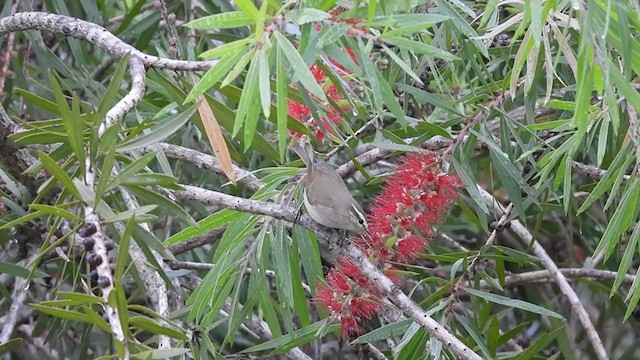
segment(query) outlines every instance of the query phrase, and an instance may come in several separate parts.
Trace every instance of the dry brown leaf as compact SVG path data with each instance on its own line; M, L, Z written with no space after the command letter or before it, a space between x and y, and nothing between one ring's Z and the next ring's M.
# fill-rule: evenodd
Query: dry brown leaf
M211 108L205 98L202 95L198 97L198 111L199 113L208 138L214 152L215 157L217 158L225 174L232 184L236 185L236 180L232 162L228 148L219 125Z

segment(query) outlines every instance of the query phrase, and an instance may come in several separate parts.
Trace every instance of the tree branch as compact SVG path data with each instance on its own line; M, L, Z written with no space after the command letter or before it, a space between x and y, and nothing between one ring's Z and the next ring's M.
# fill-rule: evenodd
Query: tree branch
M114 56L121 57L128 53L141 59L145 67L161 68L174 70L197 71L208 70L218 62L217 60L205 61L184 61L161 58L143 53L120 39L103 27L96 24L72 17L42 12L22 12L0 19L0 35L9 32L32 30L48 31L90 42Z

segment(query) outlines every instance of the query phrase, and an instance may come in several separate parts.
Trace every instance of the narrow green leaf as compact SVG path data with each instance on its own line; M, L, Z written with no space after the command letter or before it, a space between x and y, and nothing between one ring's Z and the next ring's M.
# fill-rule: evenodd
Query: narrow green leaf
M622 233L626 232L634 219L634 216L636 212L636 206L640 192L640 181L636 178L631 183L627 184L627 188L606 229L598 245L594 251L594 255L604 250L605 252L605 261L613 253Z
M560 327L550 332L547 332L540 336L524 351L517 357L514 359L521 360L527 360L532 358L540 352L548 347L549 343L555 339L564 328Z
M30 304L29 306L40 312L54 317L63 319L68 320L80 322L91 322L87 315L76 311L62 309L58 307L54 307L44 306L36 304Z
M122 183L131 176L140 171L145 167L155 158L156 154L155 152L151 152L146 154L135 160L125 167L108 185L105 191L109 191Z
M370 343L377 341L385 340L392 337L395 337L404 335L408 328L413 323L413 319L405 319L396 322L384 325L363 335L360 336L349 343L353 345L357 344Z
M519 309L530 312L536 313L544 316L548 316L556 318L562 320L566 320L561 315L557 313L539 306L521 300L513 299L499 295L486 292L470 288L465 288L465 291L471 295L479 297L487 301L505 306Z
M134 316L129 319L129 325L145 330L149 331L154 334L159 334L166 335L173 338L181 340L188 340L188 337L181 331L165 326L164 326L149 318L141 316Z
M115 216L108 218L103 221L106 223L113 223L123 221L140 219L142 215L144 215L152 211L159 206L155 205L148 205L142 206L135 208L119 213L115 214Z
M313 341L318 330L325 326L326 320L322 320L315 323L297 330L291 333L281 336L246 349L242 350L243 353L250 353L273 349L278 349L282 352L306 343ZM330 331L334 331L338 328L339 324L329 325Z
M242 26L253 25L255 22L256 17L243 11L232 11L203 17L184 24L183 26L195 29L207 30L208 29L225 29L234 28ZM257 8L256 10L256 16L257 14Z
M63 187L67 191L75 197L80 200L82 200L82 196L65 170L58 166L58 164L44 152L39 151L38 155L43 165ZM84 160L80 160L81 163Z
M276 47L276 87L277 109L277 122L278 136L279 150L281 161L284 159L286 145L287 125L288 118L287 107L287 79L281 47Z
M62 117L63 122L69 143L74 153L80 167L82 173L84 173L84 169L85 163L83 130L85 126L79 114L79 106L77 97L74 94L72 102L74 112L68 108L66 99L54 72L49 72L49 81Z
M624 144L611 163L603 178L598 183L578 210L576 214L580 214L586 210L606 192L612 190L612 184L615 182L616 178L623 175L626 168L633 160L633 156L629 156L632 149L632 142L630 141Z
M124 77L128 68L129 62L130 54L126 53L119 62L109 84L105 93L102 97L101 101L95 116L95 120L98 124L102 122L106 114L115 102L119 91L123 83Z
M60 296L68 299L73 300L79 304L95 304L102 303L103 299L99 297L89 294L69 292L60 291L58 294Z
M392 36L388 37L384 35L381 37L389 43L404 49L410 50L412 52L425 55L432 57L441 59L451 61L459 60L459 58L449 52L436 47L434 47L425 43L407 39L402 37Z
M245 49L249 46L255 44L256 40L254 37L249 37L242 39L238 40L227 43L201 53L198 57L206 59L214 58L219 57L224 57L238 53Z
M46 214L50 214L56 217L62 217L76 221L81 221L82 219L76 215L58 206L49 205L41 204L32 204L28 206L32 209Z
M242 57L247 55L246 49L236 52L225 56L215 65L205 73L205 74L191 90L184 101L184 103L190 102L192 101L216 84L224 76L228 74L229 70L239 62Z
M257 57L254 57L249 67L245 80L245 82L236 114L232 136L236 137L248 117L247 115L251 112L251 106L254 102L255 98L258 94L258 88L257 90L258 82ZM253 138L253 132L251 132L250 137ZM245 128L245 134L249 133ZM247 148L248 144L245 144L245 148Z
M188 122L196 111L197 109L197 103L191 106L184 111L174 116L169 117L163 121L155 125L147 131L143 135L136 137L117 147L118 152L126 152L155 144L166 139L182 128L184 124Z
M327 100L326 96L314 78L309 68L293 45L279 32L274 32L277 42L277 43L283 52L289 63L292 67L297 80L301 82L303 86L322 101L326 102Z
M332 16L327 12L312 8L302 8L298 9L294 9L287 12L287 19L297 25L302 25L313 22L319 22L328 19Z
M279 293L283 294L284 300L286 304L289 308L293 308L294 304L293 293L293 289L291 281L291 273L289 255L289 247L284 235L284 224L282 220L278 220L275 225L275 232L271 237L271 254L275 268L277 284Z
M610 292L610 297L613 297L615 293L618 289L627 274L633 260L634 256L638 250L638 245L640 237L640 222L636 223L636 224L627 244L624 254L620 262L615 279Z
M400 123L403 128L406 128L407 123L405 118L403 109L400 106L394 93L390 86L379 71L376 71L375 73L377 77L377 82L381 91L381 95L384 103L389 109L394 116Z
M267 58L266 50L262 49L258 51L257 62L258 60L259 81L259 90L263 114L267 119L270 115L271 101L271 94L270 83L271 77L269 69L268 56Z

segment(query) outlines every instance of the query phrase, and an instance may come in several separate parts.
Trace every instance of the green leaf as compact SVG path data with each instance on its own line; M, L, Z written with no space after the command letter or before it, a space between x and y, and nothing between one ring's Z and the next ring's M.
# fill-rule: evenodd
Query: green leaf
M240 51L224 56L218 63L208 70L205 74L191 90L184 101L184 103L190 102L213 86L222 79L222 77L228 74L230 69L235 65L237 65L242 57L248 54L246 49L241 49Z
M201 29L205 30L210 29L224 29L235 28L237 27L251 25L255 23L255 16L252 16L244 11L232 11L203 17L184 24L183 26L195 29Z
M540 336L524 351L517 357L514 359L521 360L527 360L532 358L541 351L547 348L547 347L559 334L564 328L560 327L550 332L547 332Z
M240 52L249 46L255 44L256 41L254 37L250 37L238 40L227 43L206 51L199 55L200 58L208 59L216 57L225 57L231 55L236 54Z
M198 103L191 106L184 111L174 116L169 117L163 121L158 123L148 130L142 135L134 138L118 146L117 149L120 152L126 152L155 144L166 139L182 128L184 124L188 122L196 111Z
M275 269L278 293L283 295L285 304L290 308L294 307L293 291L289 255L289 246L284 235L284 224L282 220L278 220L275 225L275 233L270 238L271 255L272 257Z
M28 207L39 212L52 215L56 217L62 217L76 221L80 221L83 219L76 215L58 206L47 205L43 204L32 204Z
M135 160L125 167L108 185L105 191L108 191L116 187L121 184L127 179L143 169L145 167L155 158L156 154L155 152L150 152Z
M60 296L72 300L78 304L98 304L103 302L102 298L89 294L69 292L60 291L58 294Z
M412 69L410 64L408 64L404 61L392 50L383 44L381 48L385 49L385 54L391 57L392 60L408 75L415 80L418 84L424 84L420 78Z
M80 193L74 184L71 178L53 159L49 157L46 153L39 151L38 154L41 161L43 165L64 188L64 189L70 193L79 200L83 199ZM81 163L84 160L80 160Z
M147 214L152 211L158 207L157 205L146 205L135 208L119 213L112 217L104 220L105 223L113 223L123 221L140 219L141 215Z
M314 233L301 228L300 226L295 226L293 229L293 238L298 239L297 242L299 252L299 256L302 263L307 283L314 292L317 286L317 285L323 282L323 277L322 262L318 245Z
M618 268L615 280L610 292L610 297L613 297L615 293L618 289L627 274L633 260L634 256L638 250L638 245L640 237L640 221L635 226L632 234L630 237L623 256Z
M146 360L153 359L151 360L162 359L170 359L175 358L188 353L192 350L188 348L172 348L170 349L160 349L145 351L136 354L132 354L133 358L142 360Z
M28 269L16 264L5 262L0 261L0 274L6 274L17 277L25 278L29 278L30 272ZM35 273L35 277L40 278L47 276L47 274L41 271L37 270Z
M255 5L254 6L253 0L236 0L235 2L238 7L244 12L248 14L251 18L257 21L259 20L257 19L262 19L262 17Z
M60 115L57 103L51 101L28 91L20 88L15 88L16 94L22 96L24 99L25 103L36 106L37 107L52 114ZM29 126L30 122L24 125Z
M20 349L24 341L24 339L20 338L13 338L4 343L0 344L0 356L4 355L6 353L11 350L16 349L16 350Z
M236 220L240 218L243 214L239 212L225 209L217 212L199 221L194 226L190 226L175 234L163 242L166 245L175 244L205 233Z
M249 147L255 133L255 128L257 124L259 112L255 111L254 105L257 105L256 100L259 92L258 85L257 58L254 58L250 65L247 75L237 111L232 134L233 138L237 135L244 125L245 127L244 132L245 150Z
M35 304L30 304L28 305L38 311L51 316L63 319L68 320L79 322L92 323L90 319L86 314L75 311L62 309L58 307L52 307Z
M438 108L440 108L452 114L459 116L464 116L456 107L452 99L443 95L434 94L421 90L409 85L405 84L397 84L397 87L403 90L414 97L417 100L421 102L430 104Z
M108 87L103 96L95 116L95 120L99 125L104 119L106 114L115 102L119 91L123 83L123 80L128 67L130 57L128 52L120 60L116 69L114 72Z
M287 79L281 47L276 47L276 87L277 109L277 122L278 136L279 150L281 161L284 159L286 145L287 125L288 118L287 107Z
M449 52L436 47L434 47L425 43L407 39L402 37L390 36L388 37L382 34L382 38L389 43L394 45L400 48L405 49L417 54L421 54L436 58L452 61L459 60L459 58Z
M303 8L299 9L295 9L287 12L287 20L292 22L298 25L302 25L313 22L319 22L330 18L332 16L328 13L317 9L311 8Z
M611 163L603 178L598 183L578 210L576 214L580 214L586 210L606 192L611 190L613 184L616 180L616 178L623 176L625 170L630 163L634 160L633 156L629 156L632 149L632 140L624 144Z
M66 99L54 72L49 72L49 79L59 110L60 110L68 140L77 160L82 173L84 173L85 160L84 149L84 140L83 135L84 123L80 117L78 99L74 94L72 102L73 112L68 108Z
M308 343L314 340L316 332L324 327L326 322L324 319L315 323L297 330L291 333L282 336L242 350L243 353L250 353L273 349L278 349L278 353L282 353L300 345ZM329 331L335 331L339 326L339 324L329 325Z
M95 324L98 328L105 332L105 333L110 334L112 333L109 323L103 319L101 315L100 315L89 307L85 305L82 309L89 319L91 323Z
M464 166L454 158L452 158L452 162L457 173L460 179L465 186L465 188L471 197L478 208L482 210L485 214L489 215L490 213L481 195L479 190L476 185L477 183L473 177L472 171L466 171L470 169L466 162Z
M423 26L426 28L438 23L452 19L451 17L439 14L423 13L411 13L409 14L394 14L390 16L378 16L374 18L372 25L377 27L396 26Z
M114 272L114 277L117 279L122 279L125 274L125 269L128 263L129 255L128 256L132 232L133 232L134 223L133 219L127 223L124 231L122 234L118 243L118 249L116 261L116 268Z
M548 316L556 318L562 320L566 320L561 315L557 313L539 306L521 300L513 299L508 298L503 296L469 288L465 288L465 291L471 295L479 297L487 301L505 306L519 309L530 312L536 313L544 316Z
M309 68L293 45L279 32L274 32L275 36L277 40L277 44L281 49L294 71L295 77L301 82L305 89L309 90L314 95L324 102L328 101L327 100L326 96L321 88L315 80Z
M636 207L640 193L640 181L636 177L633 181L627 184L627 188L606 229L598 245L594 251L594 255L605 250L605 261L612 254L622 234L627 231L635 217L637 207Z
M173 338L181 340L188 340L188 337L181 331L165 326L164 326L149 318L141 316L134 316L129 319L129 325L145 330L149 331L154 334L159 334L166 335Z
M396 322L384 325L363 335L360 336L351 342L352 345L359 344L370 343L383 340L390 338L404 335L408 328L413 323L413 319L405 319Z
M271 94L270 83L271 77L269 69L269 65L266 50L262 49L258 51L257 62L258 60L259 81L259 90L262 108L264 116L267 118L270 116L271 100Z
M406 126L406 121L403 110L400 106L394 93L390 86L384 78L382 73L376 70L377 81L382 98L384 103L389 109L394 116L400 123L403 128L407 127Z

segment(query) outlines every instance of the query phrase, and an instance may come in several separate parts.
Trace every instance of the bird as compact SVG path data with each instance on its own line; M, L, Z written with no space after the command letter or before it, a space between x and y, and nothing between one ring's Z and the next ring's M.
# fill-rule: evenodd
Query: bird
M368 231L368 225L365 212L358 202L352 196L344 181L329 164L316 158L310 145L303 148L295 143L292 148L304 163L307 169L303 194L304 203L308 213L315 221L324 226L331 228L352 231L359 233Z

